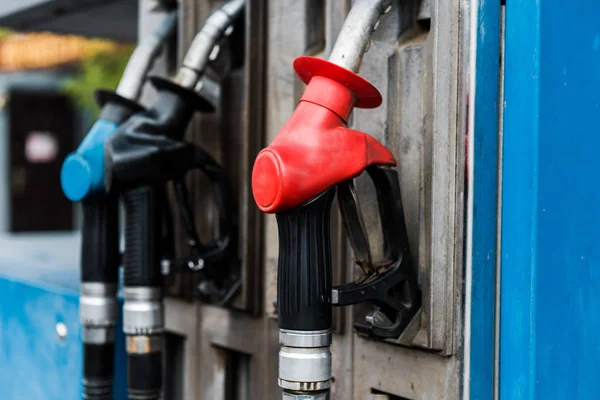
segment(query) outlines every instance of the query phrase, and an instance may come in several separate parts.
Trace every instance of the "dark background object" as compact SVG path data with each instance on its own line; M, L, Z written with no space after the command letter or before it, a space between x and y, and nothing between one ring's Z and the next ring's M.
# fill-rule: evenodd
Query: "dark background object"
M71 202L63 195L59 181L62 162L75 141L76 110L68 97L62 94L46 91L11 90L9 94L8 116L10 160L10 212L11 220L9 232L67 231L73 229L73 207Z
M100 37L123 41L135 41L137 37L138 19L138 0L20 0L18 1L0 1L0 26L22 31L51 31L57 33L64 33L75 34L92 37Z

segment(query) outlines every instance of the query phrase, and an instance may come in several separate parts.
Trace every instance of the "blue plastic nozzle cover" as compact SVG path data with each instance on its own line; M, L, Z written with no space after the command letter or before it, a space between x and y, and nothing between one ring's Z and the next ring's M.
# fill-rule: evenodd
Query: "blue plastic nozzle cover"
M93 126L79 146L76 151L68 155L63 164L61 172L61 185L66 197L72 201L79 201L91 194L97 193L101 193L105 191L104 177L104 146L109 137L117 130L118 126L116 123L105 119L100 119Z

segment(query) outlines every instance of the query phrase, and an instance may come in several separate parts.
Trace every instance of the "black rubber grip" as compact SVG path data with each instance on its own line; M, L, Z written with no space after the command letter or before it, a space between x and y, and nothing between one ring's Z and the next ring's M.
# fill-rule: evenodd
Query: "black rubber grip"
M83 391L82 398L93 400L112 400L113 392L114 360L114 343L108 344L84 344L84 350L83 354L84 360L83 383Z
M134 114L140 111L144 109L139 106L136 107L132 104L126 103L127 100L119 101L114 101L117 99L113 98L110 102L106 103L103 107L100 115L100 119L107 120L119 125L121 124Z
M162 252L161 248L162 218L161 210L163 197L158 187L143 186L129 191L124 194L126 227L125 238L125 250L123 259L124 271L124 286L142 286L151 287L162 286L163 280L160 265Z
M112 194L101 196L93 196L82 201L83 217L81 263L81 282L94 282L117 283L119 262L119 237L118 214L118 197Z
M130 400L156 400L160 399L162 388L162 352L154 352L143 354L128 354L127 383L128 381L128 396Z
M311 201L288 212L277 214L279 237L278 285L277 302L279 327L284 329L299 330L320 330L332 328L332 306L331 299L332 281L330 223L331 205L336 191L333 187Z

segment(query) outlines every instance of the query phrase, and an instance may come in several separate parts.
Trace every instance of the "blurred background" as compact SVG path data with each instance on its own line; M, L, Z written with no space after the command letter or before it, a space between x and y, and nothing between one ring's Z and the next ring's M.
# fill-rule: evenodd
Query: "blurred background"
M95 104L93 93L98 88L115 89L135 44L138 26L138 1L122 1L0 0L0 303L0 383L4 388L2 398L12 399L29 398L78 398L82 363L79 337L78 300L81 211L79 204L69 201L62 192L60 182L61 166L67 154L75 149L97 118L100 108Z

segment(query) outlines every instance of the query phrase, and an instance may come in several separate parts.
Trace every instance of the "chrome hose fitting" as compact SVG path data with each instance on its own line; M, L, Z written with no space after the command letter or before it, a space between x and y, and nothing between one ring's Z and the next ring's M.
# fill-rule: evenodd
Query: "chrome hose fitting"
M164 308L162 298L161 289L154 287L124 287L124 293L123 320L123 331L128 335L150 335L163 333L164 329Z
M114 327L116 323L118 308L116 297L117 288L115 284L101 283L96 282L90 283L81 283L81 293L79 301L80 319L83 328L82 333L82 342L90 344L102 344L114 342Z
M280 329L279 376L279 386L284 389L283 399L326 399L328 390L331 385L331 376L332 372L330 347L332 338L331 330L313 331L299 331Z

